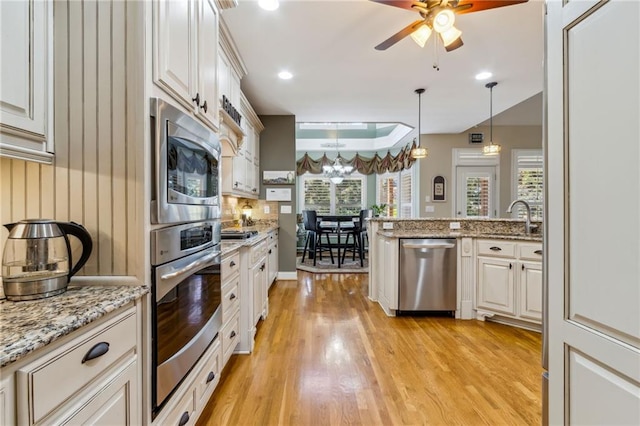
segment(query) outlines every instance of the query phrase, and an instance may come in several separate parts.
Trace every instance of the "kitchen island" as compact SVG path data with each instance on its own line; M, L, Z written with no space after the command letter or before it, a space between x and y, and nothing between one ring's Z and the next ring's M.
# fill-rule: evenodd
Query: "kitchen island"
M395 316L398 309L399 261L399 243L402 238L455 238L457 242L457 261L456 306L455 317L459 319L492 319L536 330L540 330L542 297L542 224L538 222L534 233L525 234L525 221L510 219L469 219L449 218L425 219L372 218L368 227L369 249L369 299L378 302L388 316Z

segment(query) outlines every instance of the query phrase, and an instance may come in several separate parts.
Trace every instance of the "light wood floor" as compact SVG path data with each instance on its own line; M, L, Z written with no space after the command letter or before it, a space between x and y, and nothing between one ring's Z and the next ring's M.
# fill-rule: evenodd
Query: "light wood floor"
M367 300L367 274L312 274L299 271L298 281L281 281L274 284L269 292L270 316L259 324L253 355L233 355L222 373L221 381L199 420L198 425L485 425L539 425L541 420L540 352L541 334L494 323L431 317L386 317L378 304Z

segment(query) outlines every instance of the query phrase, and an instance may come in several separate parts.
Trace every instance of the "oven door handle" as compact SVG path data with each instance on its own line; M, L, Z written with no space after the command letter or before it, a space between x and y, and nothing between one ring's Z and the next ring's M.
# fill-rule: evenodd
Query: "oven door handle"
M188 264L183 267L176 270L170 273L164 274L159 277L163 281L172 280L180 276L201 268L220 254L216 252L212 252L197 260Z

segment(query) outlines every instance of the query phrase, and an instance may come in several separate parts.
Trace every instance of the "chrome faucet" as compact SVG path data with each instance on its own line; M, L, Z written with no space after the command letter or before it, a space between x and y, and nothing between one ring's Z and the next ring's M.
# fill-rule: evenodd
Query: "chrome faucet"
M513 208L515 204L520 203L524 205L526 210L525 223L525 232L528 236L534 229L538 228L536 224L531 224L531 207L527 201L521 199L517 199L512 202L509 206L506 212L511 214Z

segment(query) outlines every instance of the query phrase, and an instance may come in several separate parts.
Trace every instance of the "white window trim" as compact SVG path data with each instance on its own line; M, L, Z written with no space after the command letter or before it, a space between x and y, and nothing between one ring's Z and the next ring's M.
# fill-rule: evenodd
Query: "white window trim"
M297 201L298 213L301 213L305 209L304 202L304 181L307 179L324 179L329 180L323 176L325 175L306 173L297 177L297 184L298 188L297 195ZM367 176L354 171L348 178L356 178L362 180L362 191L361 195L362 209L367 208ZM331 183L330 188L330 197L335 201L335 184Z
M496 171L495 182L495 201L496 210L500 209L500 154L487 156L482 154L482 148L453 148L452 151L451 190L451 217L457 217L456 205L457 195L457 166L494 166ZM500 217L499 211L496 217Z
M531 165L536 166L540 166L543 170L543 182L544 180L544 160L543 153L542 149L512 149L511 168L511 199L514 200L518 197L517 191L518 167L518 158L521 156L539 156L541 161L532 162ZM511 214L512 218L517 218L518 212L516 208Z

